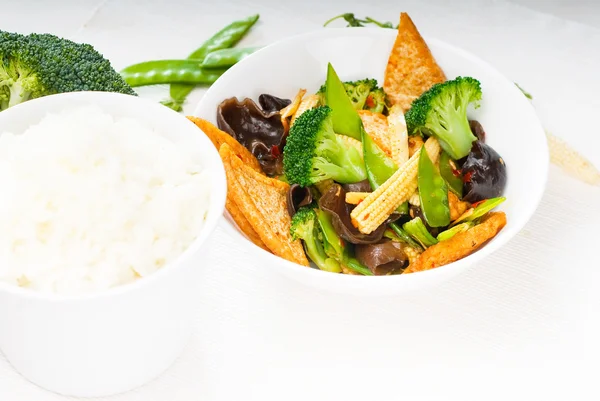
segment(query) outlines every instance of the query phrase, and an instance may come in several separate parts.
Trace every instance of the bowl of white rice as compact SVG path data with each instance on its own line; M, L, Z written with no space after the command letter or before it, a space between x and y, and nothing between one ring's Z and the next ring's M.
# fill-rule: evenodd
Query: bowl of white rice
M226 193L225 175L218 153L205 135L184 117L159 104L132 96L98 92L78 92L50 96L23 103L0 113L0 292L0 349L17 370L34 383L53 391L74 396L101 396L125 391L145 383L165 370L180 353L190 335L190 317L198 271L204 267L207 250L202 247L223 213Z

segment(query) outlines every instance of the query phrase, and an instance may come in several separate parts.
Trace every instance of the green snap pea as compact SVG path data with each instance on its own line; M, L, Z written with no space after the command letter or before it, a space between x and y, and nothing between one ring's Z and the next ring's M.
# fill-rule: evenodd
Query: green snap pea
M347 256L345 260L344 265L350 269L360 274L368 276L373 276L373 273L365 266L360 263L355 257L351 256Z
M448 197L448 189L446 183L437 170L426 151L421 151L419 156L418 175L418 185L422 211L426 221L432 227L442 227L447 226L450 222L450 211Z
M474 225L472 222L466 222L457 225L438 234L437 239L440 242L450 239L456 235L457 234L466 231Z
M483 216L505 201L507 199L504 197L498 197L496 198L491 198L480 202L472 209L467 212L460 218L453 222L453 225L463 222L470 222L475 220Z
M317 208L316 210L317 218L318 223L325 240L326 241L322 241L327 244L330 249L327 256L334 257L337 259L341 259L343 253L344 247L343 241L336 232L332 222L331 217L328 212Z
M232 47L239 42L259 19L259 15L258 14L236 21L235 21L223 28L206 41L197 49L188 56L188 59L203 61L206 55L215 51ZM170 107L178 111L180 110L183 103L190 92L194 89L195 85L189 84L183 84L177 83L170 86L170 100L163 103L171 103Z
M326 254L333 260L341 264L354 271L364 275L373 275L373 273L366 267L353 257L351 245L344 242L339 236L335 230L329 213L320 209L316 209L317 216L317 220L319 224L320 232L323 236L324 240L323 243Z
M404 231L421 244L423 248L426 248L434 245L438 243L438 240L429 233L425 225L419 216L405 223L403 226Z
M361 138L361 128L362 122L348 95L342 82L330 62L327 71L325 95L325 102L332 110L331 114L333 122L333 128L336 133L345 135L360 140Z
M395 241L399 241L404 242L416 249L422 249L421 245L414 240L402 227L395 223L390 224L391 231L389 228L384 234L384 236Z
M122 70L121 74L127 83L133 87L148 85L163 84L177 82L193 84L213 84L224 71L221 69L205 70L200 68L198 61L192 60L155 60L132 65Z
M448 185L450 190L456 194L461 199L463 195L463 183L461 174L456 175L455 161L451 159L448 153L444 151L441 152L439 166L441 176L445 180Z
M204 59L201 65L202 68L217 68L230 67L232 66L254 52L260 48L256 47L252 47L250 48L231 48L219 50L209 53Z

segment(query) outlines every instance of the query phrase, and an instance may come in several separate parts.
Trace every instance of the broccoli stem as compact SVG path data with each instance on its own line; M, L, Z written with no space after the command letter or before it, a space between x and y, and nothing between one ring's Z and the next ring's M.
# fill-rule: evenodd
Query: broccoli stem
M456 160L468 155L471 149L473 143L477 138L472 134L466 114L466 106L464 110L452 110L443 116L446 117L436 125L442 129L438 129L433 133L439 141L441 146L450 156Z
M9 87L10 93L8 105L9 108L16 105L26 101L30 99L31 92L24 89L19 80L17 80Z

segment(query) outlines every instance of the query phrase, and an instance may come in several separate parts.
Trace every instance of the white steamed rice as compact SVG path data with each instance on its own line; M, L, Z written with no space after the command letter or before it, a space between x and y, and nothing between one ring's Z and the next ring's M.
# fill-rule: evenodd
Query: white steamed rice
M0 137L0 280L41 291L68 294L81 294L117 286L151 274L180 255L199 234L204 224L209 204L208 174L180 147L137 121L127 118L114 118L95 107L81 107L58 114L49 114L38 124L29 128L22 134L3 133Z

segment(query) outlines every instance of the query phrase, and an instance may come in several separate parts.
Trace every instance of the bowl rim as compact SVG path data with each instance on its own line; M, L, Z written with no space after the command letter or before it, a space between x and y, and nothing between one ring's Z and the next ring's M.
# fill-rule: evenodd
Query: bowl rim
M31 100L14 106L0 113L0 124L6 113L10 113L33 107L32 104L59 102L67 98L78 98L93 104L93 98L108 98L116 102L136 102L144 105L147 110L144 114L161 115L160 119L178 120L189 128L190 134L195 133L204 144L203 148L205 153L209 168L212 172L210 179L210 196L205 223L198 236L179 256L161 268L147 276L131 282L104 289L78 294L67 294L48 292L19 287L0 280L0 291L20 297L56 302L66 302L88 300L93 300L112 297L135 291L147 286L182 267L189 258L198 251L211 235L221 220L225 209L226 190L227 188L225 171L218 152L207 137L188 119L183 115L154 101L136 96L113 92L93 91L79 91L51 95ZM133 116L135 120L143 117ZM0 134L4 131L0 125ZM112 113L102 110L107 113Z
M527 209L523 210L522 218L509 227L502 229L504 234L500 240L494 238L482 248L466 257L441 267L444 271L455 270L462 270L484 259L511 241L523 228L530 220L540 204L547 184L549 167L549 151L544 133L544 129L532 104L524 96L520 96L522 104L531 114L539 128L538 132L530 134L539 136L541 145L538 151L538 156L543 164L540 168L540 174L534 185L530 185L530 195L535 197ZM352 284L376 281L381 284L393 285L401 280L405 282L419 280L439 274L438 268L407 274L384 276L368 276L344 274L327 274L319 269L306 267L287 260L269 252L253 244L237 227L234 222L227 221L224 214L223 218L224 228L228 233L241 238L240 245L256 256L261 258L259 263L272 267L279 265L295 270L298 274L313 275L315 279L334 280L339 283ZM219 81L224 82L233 74L244 67L248 61L262 56L262 53L273 47L292 45L305 40L322 37L353 36L380 36L388 38L395 37L398 31L379 28L363 27L347 28L323 28L295 35L281 39L251 54L225 72L207 91L194 109L193 115L205 118L201 113L205 103ZM490 64L479 57L461 48L435 38L425 37L426 43L453 52L486 70L497 79L503 82L517 94L521 95L520 91L512 81L507 78Z

